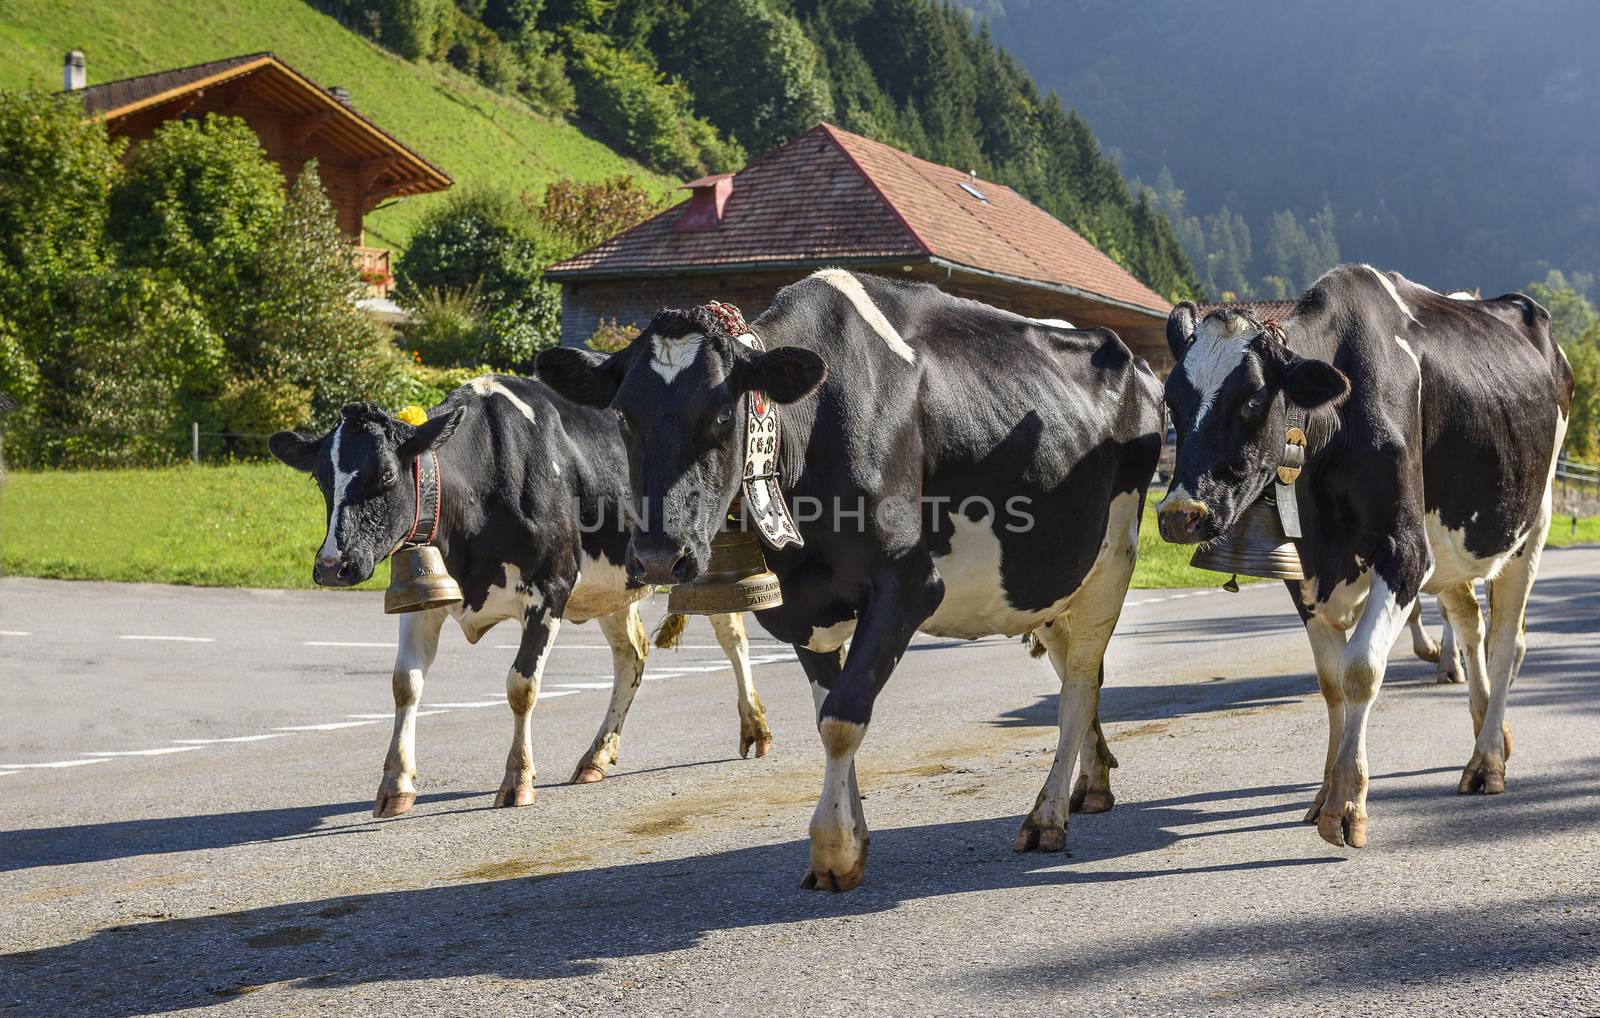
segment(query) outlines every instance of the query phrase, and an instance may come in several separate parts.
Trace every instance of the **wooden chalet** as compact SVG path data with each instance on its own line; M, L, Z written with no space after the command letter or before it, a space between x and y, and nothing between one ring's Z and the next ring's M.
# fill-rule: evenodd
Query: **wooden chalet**
M242 118L256 133L268 157L280 167L287 182L292 182L307 163L316 159L319 175L335 212L339 227L356 248L357 263L373 295L386 296L392 285L388 250L364 246L363 216L390 199L445 190L453 182L444 172L355 110L344 88L322 88L271 53L262 52L93 85L84 82L82 53L69 52L64 70L65 89L81 96L87 113L102 120L111 135L129 138L134 146L167 121L215 113Z

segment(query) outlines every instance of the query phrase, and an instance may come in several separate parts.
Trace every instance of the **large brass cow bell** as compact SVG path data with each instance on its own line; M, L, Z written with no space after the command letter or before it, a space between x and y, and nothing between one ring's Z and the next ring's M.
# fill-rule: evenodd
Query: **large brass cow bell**
M1256 577L1298 580L1304 579L1296 546L1285 533L1277 506L1271 496L1263 495L1246 508L1221 540L1201 547L1193 556L1190 564L1197 568Z
M705 571L693 581L671 586L667 611L680 614L719 614L763 610L780 606L783 602L778 579L766 566L761 544L756 533L727 525L713 537L710 547L710 558Z
M384 610L387 614L410 613L458 603L463 600L461 589L445 568L441 553L436 546L424 544L403 547L391 556L391 580L385 593Z

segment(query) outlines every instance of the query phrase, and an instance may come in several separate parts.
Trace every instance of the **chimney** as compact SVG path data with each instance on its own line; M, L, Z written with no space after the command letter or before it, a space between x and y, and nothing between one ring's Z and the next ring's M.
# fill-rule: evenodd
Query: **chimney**
M341 86L332 86L327 89L329 95L346 107L350 107L350 94L348 90Z
M724 209L733 188L733 174L727 173L705 177L686 183L683 188L691 190L691 197L687 207L674 223L673 232L704 232L717 229L723 221Z
M63 73L63 91L69 91L83 89L86 85L86 64L84 55L82 51L74 50L68 52L64 58Z

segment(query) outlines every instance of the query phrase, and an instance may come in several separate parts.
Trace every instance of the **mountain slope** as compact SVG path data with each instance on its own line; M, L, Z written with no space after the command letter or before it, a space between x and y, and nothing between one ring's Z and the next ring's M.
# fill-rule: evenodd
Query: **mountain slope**
M1289 208L1305 222L1327 202L1333 209L1340 255L1393 267L1434 286L1477 286L1496 293L1544 276L1547 268L1593 274L1600 262L1600 138L1591 127L1600 99L1600 71L1591 55L1600 30L1600 5L1576 0L1539 0L1523 4L1470 0L1446 4L1360 0L1333 5L1267 0L1213 0L1202 7L1180 0L1150 0L1131 6L1088 0L978 0L967 5L989 20L994 34L1042 83L1085 114L1106 144L1120 150L1125 171L1151 183L1168 167L1192 215L1228 208L1245 214L1260 253L1273 213Z
M656 194L678 183L647 170L566 123L538 116L521 103L498 95L448 68L404 61L351 32L299 0L164 0L160 3L110 3L87 0L0 0L0 87L60 89L62 55L71 48L85 51L91 83L267 49L322 85L347 87L356 108L449 173L460 188L478 185L538 190L555 178L596 179L618 173L631 173ZM371 242L401 248L422 210L444 196L429 195L403 200L366 218Z

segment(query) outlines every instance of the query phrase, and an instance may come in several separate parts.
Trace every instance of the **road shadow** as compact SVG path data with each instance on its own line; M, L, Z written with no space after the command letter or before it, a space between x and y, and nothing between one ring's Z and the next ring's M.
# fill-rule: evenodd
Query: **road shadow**
M0 956L0 981L17 988L5 995L26 1013L126 1016L221 1004L263 984L289 982L318 987L487 975L532 980L578 976L597 971L605 960L692 949L710 931L782 926L819 918L884 913L908 901L1006 888L1051 889L1181 875L1337 864L1343 860L1319 844L1285 845L1287 856L1187 867L1157 862L1151 853L1181 841L1293 826L1306 790L1297 786L1267 786L1222 793L1242 801L1235 807L1212 811L1202 798L1122 805L1109 814L1074 819L1072 855L1014 855L1008 849L1021 817L1008 816L874 831L868 881L852 894L835 896L798 889L808 850L805 841L793 840L694 857L569 870L531 849L525 857L463 870L448 885L320 899L185 919L163 920L106 928L70 944ZM84 978L110 964L121 970L121 979Z
M1007 849L1020 817L1006 816L875 831L868 879L857 891L839 897L801 891L796 884L808 852L804 841L793 840L696 856L581 869L532 849L521 857L462 870L442 885L314 900L106 928L64 945L0 956L0 977L21 1013L128 1016L223 1003L266 983L319 987L487 976L526 981L581 976L599 971L607 960L693 949L711 932L784 926L830 917L875 915L918 900L1008 888L1058 895L1074 886L1223 873L1335 866L1348 860L1298 822L1313 786L1276 783L1121 804L1111 813L1073 819L1070 855L1013 855ZM1566 769L1583 775L1516 780L1505 796L1455 797L1447 767L1374 776L1373 801L1398 834L1375 822L1374 835L1426 857L1446 846L1481 843L1485 829L1506 837L1539 839L1589 825L1600 791L1600 759ZM1075 944L1033 973L1054 980L1139 978L1152 970L1206 960L1227 948L1286 952L1286 964L1322 962L1326 916L1312 908L1306 925L1219 921L1133 947ZM1351 963L1367 986L1446 975L1502 956L1507 940L1461 934L1478 926L1403 913L1371 924ZM1275 856L1204 865L1173 865L1173 846L1264 831L1283 831ZM1552 958L1552 935L1518 926L1515 949L1536 963ZM1382 957L1403 948L1407 965L1385 970ZM1507 914L1535 916L1544 902L1505 908ZM1415 949L1444 943L1449 938L1453 952ZM1579 946L1600 951L1598 936Z
M368 799L352 802L212 814L0 831L0 872L48 866L105 861L139 856L226 848L250 843L301 837L316 837L359 829L318 830L326 819L370 811L372 802ZM419 794L418 804L447 802L485 794L476 790Z

